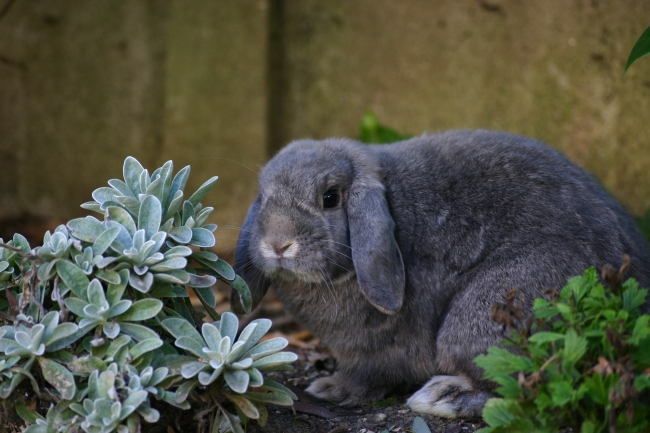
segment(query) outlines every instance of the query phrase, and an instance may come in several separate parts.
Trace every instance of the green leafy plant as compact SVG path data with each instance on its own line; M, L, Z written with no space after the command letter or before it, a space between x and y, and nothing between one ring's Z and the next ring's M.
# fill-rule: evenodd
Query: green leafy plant
M374 112L367 111L362 118L360 125L359 141L369 144L385 144L404 140L413 137L410 135L402 134L380 123Z
M622 280L627 263L618 271L607 265L603 270L603 278L612 289L608 289L599 281L595 268L590 268L581 276L572 278L560 292L552 291L550 300L535 299L534 312L525 329L511 334L503 344L513 350L492 346L487 355L479 355L474 362L485 370L484 377L500 384L496 392L504 397L489 399L483 411L483 418L490 427L480 430L482 433L531 431L542 432L554 432L567 425L582 433L601 432L650 432L650 315L641 314L640 307L644 305L648 290L640 289L635 279ZM512 323L512 317L504 317L503 311L517 316L518 308L512 295L506 303L496 307L501 324Z
M282 337L260 342L271 326L270 320L255 319L237 336L239 321L231 312L220 317L214 310L216 300L211 288L219 279L235 287L244 308L250 311L251 299L247 286L226 262L205 249L214 246L216 225L206 222L213 209L200 203L218 179L213 176L185 201L184 190L191 168L185 167L173 177L171 160L151 174L130 156L123 164L124 180L112 179L107 187L94 190L93 201L81 205L104 216L101 220L91 216L74 219L45 234L42 245L32 249L26 239L17 233L10 242L0 241L0 399L12 401L13 409L28 424L25 433L56 432L121 433L147 431L147 424L160 421L162 408L197 411L199 430L243 432L242 425L252 418L264 425L268 415L265 404L292 405L296 396L281 384L264 378L264 372L289 369L297 355L282 351L288 343ZM213 323L204 322L205 314L193 307L188 294L193 290ZM27 409L28 405L36 405L37 411Z

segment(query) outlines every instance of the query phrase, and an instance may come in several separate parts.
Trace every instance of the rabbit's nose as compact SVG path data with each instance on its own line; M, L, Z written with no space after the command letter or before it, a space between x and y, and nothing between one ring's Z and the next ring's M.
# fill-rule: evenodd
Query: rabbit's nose
M296 244L292 241L287 241L289 242L286 242L280 246L276 245L272 245L273 251L277 254L278 258L282 258L289 250L289 249Z

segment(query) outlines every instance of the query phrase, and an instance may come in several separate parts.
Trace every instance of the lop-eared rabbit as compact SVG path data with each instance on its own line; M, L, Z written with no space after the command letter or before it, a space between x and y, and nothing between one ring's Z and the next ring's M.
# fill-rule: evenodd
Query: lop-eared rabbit
M258 194L244 222L236 250L235 269L249 285L256 305L271 284L288 310L319 337L337 359L337 371L331 376L315 380L306 390L315 397L349 407L380 399L396 388L425 385L406 402L414 410L450 418L479 416L495 384L482 379L482 371L472 360L503 339L502 328L491 320L491 306L513 288L519 289L527 312L546 288L561 288L569 277L582 273L588 266L621 265L625 253L632 258L628 274L646 286L650 280L650 249L629 214L587 173L539 141L505 133L482 131L455 131L420 137L389 145L364 145L349 139L297 140L279 152L261 171ZM241 312L238 296L233 296L233 310Z

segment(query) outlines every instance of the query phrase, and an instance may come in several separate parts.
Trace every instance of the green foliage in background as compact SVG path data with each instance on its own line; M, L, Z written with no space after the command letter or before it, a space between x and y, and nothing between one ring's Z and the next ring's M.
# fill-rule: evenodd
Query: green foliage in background
M650 27L648 27L641 36L636 43L632 49L629 56L625 67L624 72L626 72L632 64L640 58L646 55L650 54Z
M43 245L32 249L25 238L17 233L10 242L0 244L0 399L12 401L19 416L29 423L25 433L76 432L101 433L142 431L142 422L155 423L161 419L160 408L194 409L204 430L243 432L242 424L253 418L264 425L268 415L264 404L292 405L296 396L281 384L265 379L262 372L288 369L297 355L280 351L288 345L284 338L260 341L272 325L268 319L253 320L237 337L239 322L232 312L217 316L213 286L219 278L238 291L243 307L250 312L251 296L247 286L226 262L205 249L214 246L216 225L206 222L214 208L202 206L201 202L218 178L211 178L186 200L183 193L190 173L189 165L173 176L171 160L150 174L131 156L124 161L123 180L111 179L108 186L94 190L93 200L81 206L101 214L102 220L90 216L74 219L43 236ZM194 308L188 295L193 290L213 322L204 324L205 315ZM31 404L41 411L27 410Z
M402 134L381 124L373 112L367 111L364 115L360 124L360 131L358 140L364 143L371 144L385 144L404 140L413 137L409 135Z
M650 316L640 312L649 291L640 288L634 278L623 282L622 273L606 266L602 277L610 283L611 290L601 284L594 268L589 269L581 276L572 278L561 291L552 293L550 300L535 299L534 314L528 328L512 334L503 344L513 350L492 346L487 355L479 355L474 362L485 370L484 377L498 383L497 393L503 397L488 400L482 415L489 427L479 431L485 433L533 431L538 432L557 432L561 426L571 426L575 432L587 433L606 432L650 432ZM511 299L508 306L502 310L506 311L514 305Z

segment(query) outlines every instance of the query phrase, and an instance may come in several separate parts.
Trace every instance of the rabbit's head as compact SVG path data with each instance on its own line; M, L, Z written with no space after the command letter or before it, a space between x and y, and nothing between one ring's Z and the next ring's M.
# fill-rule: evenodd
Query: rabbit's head
M251 289L254 305L260 300L273 281L300 282L308 290L311 284L333 284L353 278L357 278L361 292L374 307L387 314L397 313L402 305L405 281L403 262L394 235L395 225L386 200L378 163L370 149L350 140L328 140L321 142L304 140L295 142L283 150L265 166L260 175L258 196L250 208L241 231L235 256L235 269L244 279ZM233 308L241 312L238 297L233 295Z

